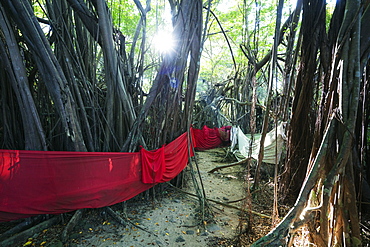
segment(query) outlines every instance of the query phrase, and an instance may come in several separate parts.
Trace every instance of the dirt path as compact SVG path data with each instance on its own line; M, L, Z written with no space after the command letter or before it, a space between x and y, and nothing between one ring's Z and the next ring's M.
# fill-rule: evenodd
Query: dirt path
M124 227L116 225L114 221L86 222L79 233L74 235L76 246L138 246L204 246L211 245L215 238L232 238L235 234L235 229L238 224L238 217L237 210L228 208L212 203L213 218L214 222L210 222L203 227L199 218L199 203L197 198L178 192L174 191L160 197L157 202L143 200L128 203L127 217L131 220L131 224ZM225 175L206 173L216 166L222 165L221 161L225 153L222 149L214 149L202 152L197 152L197 160L199 165L200 171L207 197L214 200L225 202L242 198L243 193L242 188L242 181L238 177L240 167L227 168L221 172ZM190 182L185 191L195 194L193 187ZM114 209L118 212L123 211L116 208ZM238 202L233 205L238 206Z
M126 226L118 225L109 215L101 214L99 210L90 210L82 222L71 232L68 242L64 244L57 238L63 228L62 224L45 230L18 246L41 246L56 247L69 246L73 247L84 246L104 247L109 246L215 246L222 246L222 238L234 238L239 221L238 210L227 207L214 203L210 203L213 214L208 218L204 228L199 217L199 203L197 198L174 190L170 191L156 196L156 200L146 199L144 193L142 198L136 198L126 203L126 211L121 203L112 207L121 217L130 219ZM209 199L226 203L244 198L243 185L243 179L241 179L241 166L230 167L213 174L207 172L218 166L226 164L222 162L226 152L222 149L214 149L202 152L197 152L197 159L206 194ZM195 194L193 187L190 182L185 190L189 193ZM240 201L229 205L240 207Z

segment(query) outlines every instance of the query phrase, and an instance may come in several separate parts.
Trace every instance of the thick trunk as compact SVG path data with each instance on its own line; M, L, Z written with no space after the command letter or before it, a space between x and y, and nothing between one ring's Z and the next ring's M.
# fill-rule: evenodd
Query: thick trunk
M282 184L289 184L289 187L283 187L281 191L283 195L292 195L296 197L306 174L313 141L312 132L314 128L314 123L316 115L314 107L314 101L315 75L317 64L318 48L321 41L323 31L325 31L325 1L319 1L314 4L309 1L303 1L302 34L302 57L296 82L292 110L292 115L289 128L288 139L287 163L283 169L289 171L283 175ZM318 15L320 21L314 21ZM295 198L288 198L294 200Z
M356 181L355 167L359 167L356 148L356 139L358 135L355 128L358 115L361 78L360 43L360 18L361 14L360 1L347 1L343 18L333 50L331 71L324 71L331 75L330 86L326 85L327 95L330 99L329 104L323 104L323 111L329 115L318 115L323 118L317 121L325 126L326 134L314 136L319 139L314 142L320 144L319 148L313 147L308 164L307 174L295 205L280 224L268 235L256 242L256 246L264 246L268 244L283 242L288 246L292 245L296 232L301 231L304 227L310 231L311 242L320 246L361 246L361 237L356 199L355 179ZM299 130L298 126L291 125L292 132ZM310 71L310 65L304 67ZM315 133L319 133L318 128Z

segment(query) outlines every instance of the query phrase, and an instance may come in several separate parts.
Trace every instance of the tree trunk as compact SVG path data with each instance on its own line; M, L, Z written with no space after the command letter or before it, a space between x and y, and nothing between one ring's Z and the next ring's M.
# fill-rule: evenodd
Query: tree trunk
M254 246L264 246L275 243L291 246L297 233L304 228L310 232L310 241L319 246L361 246L361 237L356 199L355 179L356 181L355 167L359 167L355 143L358 135L355 128L358 115L360 88L361 83L360 79L362 72L361 67L360 22L362 13L360 1L346 1L344 15L333 50L331 71L326 72L331 75L331 84L326 95L330 100L323 100L323 112L328 112L328 116L316 121L326 123L324 135L314 135L320 140L315 142L321 145L317 148L313 147L308 164L307 174L295 205L280 224L270 233L256 242Z
M178 13L173 13L174 19L174 28L173 35L177 43L172 51L164 55L163 59L155 79L144 104L140 112L123 150L133 151L138 146L138 142L143 145L140 135L147 138L145 142L147 148L152 149L157 148L166 143L172 140L181 133L187 130L194 102L196 83L198 77L201 46L202 16L202 3L198 1L182 1L177 8ZM156 138L152 137L155 132Z
M27 79L27 74L19 48L15 36L3 8L0 3L0 29L4 34L3 39L0 40L0 51L3 65L0 67L4 68L3 73L7 73L8 80L11 84L17 99L22 120L25 146L17 148L23 148L27 150L45 150L47 149L44 131L39 118L38 114Z
M60 66L54 55L36 18L28 0L16 0L14 1L3 1L4 6L8 9L13 19L17 24L23 35L27 44L32 52L33 57L42 76L42 78L54 103L56 111L60 118L63 128L65 150L85 151L86 149L75 109L75 104L68 84Z
M313 141L312 133L314 128L314 123L316 115L314 107L314 101L315 75L317 64L317 57L319 44L322 40L322 35L325 30L325 1L322 0L313 2L308 0L303 0L303 12L301 32L302 32L302 55L295 87L291 121L288 129L287 154L287 161L283 168L286 172L283 174L280 191L281 195L290 195L294 197L288 199L294 200L299 192L298 190L301 186L307 169ZM290 185L287 187L284 185Z

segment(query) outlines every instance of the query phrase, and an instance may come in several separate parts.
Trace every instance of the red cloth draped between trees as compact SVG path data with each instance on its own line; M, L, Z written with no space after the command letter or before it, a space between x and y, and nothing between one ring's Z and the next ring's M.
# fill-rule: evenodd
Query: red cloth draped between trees
M58 214L84 208L99 208L115 204L129 199L159 183L169 181L178 175L187 165L189 156L193 156L192 147L189 151L188 133L184 133L172 142L154 151L148 151L142 148L140 152L131 153L115 152L77 152L6 150L0 150L0 221L8 221L40 214ZM218 139L212 131L205 129L206 133L201 134L199 130L191 129L194 147L211 148L219 146L222 141L219 134Z
M193 136L195 140L195 145L194 145L197 150L204 150L211 149L217 147L223 146L229 144L230 138L230 132L231 126L224 126L220 128L210 128L204 125L202 129L192 129L193 133Z

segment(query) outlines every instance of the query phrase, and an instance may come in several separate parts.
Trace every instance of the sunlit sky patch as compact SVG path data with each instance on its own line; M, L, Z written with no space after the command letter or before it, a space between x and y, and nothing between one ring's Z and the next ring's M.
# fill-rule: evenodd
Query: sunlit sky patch
M161 54L170 52L174 49L175 43L172 33L173 27L172 29L171 17L172 19L170 8L168 5L165 5L165 8L163 13L161 17L162 21L161 20L161 25L157 27L157 30L153 38L152 43L152 44L157 52L161 53Z
M231 0L222 0L218 3L217 8L217 10L221 12L224 12L225 13L236 6L237 5L237 1L233 0L229 1Z
M155 48L159 53L166 53L171 51L174 47L174 39L171 32L167 30L159 30L155 36L154 35L153 41L152 41Z

